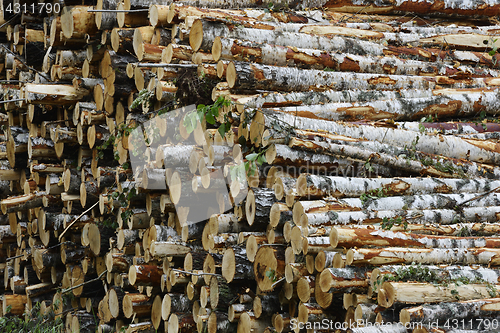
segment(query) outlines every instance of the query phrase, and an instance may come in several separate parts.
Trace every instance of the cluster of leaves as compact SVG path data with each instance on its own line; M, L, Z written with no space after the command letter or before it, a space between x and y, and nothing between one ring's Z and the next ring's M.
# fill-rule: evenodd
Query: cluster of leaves
M404 220L403 219L400 215L399 217L395 218L390 218L384 217L382 222L381 224L381 228L385 230L390 230L395 226L402 226L406 232L407 228L408 230L408 221Z
M222 96L219 96L215 103L211 105L205 105L201 104L197 105L197 109L187 114L184 118L184 125L188 133L192 133L197 126L198 122L203 123L204 118L208 124L215 125L221 108L229 106L231 102L227 100ZM224 116L224 122L222 122L218 129L220 136L224 137L226 133L230 130L231 126L227 113Z
M187 114L184 118L184 123L187 133L193 132L197 126L205 120L208 124L216 126L217 122L217 119L220 118L220 108L227 107L231 104L231 100L226 100L223 96L219 96L213 105L205 105L201 104L197 106L197 109ZM240 136L239 141L242 147L242 152L247 153L245 162L230 167L230 173L231 179L245 179L245 174L250 176L254 175L258 167L267 162L265 156L267 148L257 151L252 147L247 147L245 138ZM218 127L218 131L222 138L231 130L231 122L229 121L230 113L225 115L224 113L223 120ZM244 119L245 122L250 120Z
M376 199L384 197L388 196L387 195L387 189L383 187L379 187L381 188L374 189L362 194L360 197L360 199L363 204L369 200L372 199Z
M26 317L27 319L8 315L11 309L11 305L7 307L7 312L4 316L0 317L0 332L20 333L24 333L28 332L33 333L57 333L62 332L64 328L64 324L61 318L56 319L54 313L42 314L40 311L40 305L38 302Z
M154 92L147 89L142 89L139 93L137 98L133 101L130 107L131 111L132 110L138 107L142 104L147 103L145 104L148 108L149 107L151 99L153 96Z
M277 281L276 271L270 268L265 272L266 277L268 277L273 283Z
M434 271L425 266L420 263L417 264L413 263L411 265L399 267L393 274L386 274L376 282L375 288L380 287L383 282L387 281L400 282L400 281L407 282L422 282L431 283L437 286L448 287L452 287L451 293L458 301L459 297L459 293L457 289L458 286L474 283L486 284L490 297L497 297L498 293L496 286L480 278L476 278L472 280L468 277L462 276L456 278L452 278L447 275L439 275Z

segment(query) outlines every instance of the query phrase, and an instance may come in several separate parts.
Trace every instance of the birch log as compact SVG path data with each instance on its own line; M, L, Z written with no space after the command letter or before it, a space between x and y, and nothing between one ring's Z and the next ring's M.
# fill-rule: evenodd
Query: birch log
M359 197L364 193L369 193L380 189L386 196L399 195L414 195L436 193L475 193L486 192L500 186L500 181L483 179L473 179L431 178L377 178L369 179L351 178L328 176L323 176L311 174L302 174L298 177L296 190L299 195L304 196L312 197L316 196L321 197L327 196L340 197Z
M379 120L383 119L406 120L416 120L431 115L439 119L476 116L482 112L492 116L496 116L498 109L498 92L479 92L477 93L470 93L461 95L457 94L447 96L442 95L426 98L419 98L384 100L370 102L338 103L274 108L274 110L298 116L315 119L332 120Z
M362 1L358 2L350 1L337 0L333 1L327 1L323 6L333 10L343 12L389 14L407 14L408 12L418 14L427 14L452 16L475 17L496 16L500 7L497 3L490 3L483 1L477 1L465 4L461 3L449 2L438 0L431 1L424 4L420 4L409 1L402 1L396 4L392 3L374 4L368 1Z
M477 248L475 249L418 249L396 248L387 248L371 249L365 248L363 249L351 249L353 252L353 265L357 265L370 264L375 265L398 264L404 263L407 264L415 263L428 264L453 264L468 265L475 264L496 266L500 264L500 252L496 249Z
M274 112L263 112L267 128L272 126L269 126L278 120L290 124L294 124L294 127L298 129L315 130L319 129L340 135L345 135L354 138L364 138L368 140L383 142L401 147L405 145L411 147L412 143L416 143L415 148L417 151L477 162L495 164L500 163L500 154L496 152L494 148L483 147L474 142L470 143L466 140L452 136L437 136L420 135L414 132L393 129L379 128L372 128L368 131L362 126L343 124L332 122L317 120L312 121L306 118L279 114ZM420 137L417 142L416 136Z
M264 65L231 61L228 66L226 72L226 78L230 88L252 90L256 89L286 91L307 91L311 90L320 91L328 89L342 90L347 89L378 90L424 89L432 89L440 85L451 88L477 88L489 86L497 86L500 82L493 78L479 78L461 79L453 77L441 76L432 77L376 74L345 72L327 72L318 70Z
M497 70L477 69L471 66L462 65L455 68L452 65L440 62L432 62L383 56L361 55L328 51L317 49L298 48L291 46L286 46L220 37L215 37L212 48L212 54L215 61L222 59L240 61L250 61L267 65L274 65L316 69L331 69L336 71L401 75L440 75L449 76L461 73L468 73L473 76L483 76L494 77L498 75Z
M452 302L458 300L465 300L482 299L493 296L498 298L498 292L494 291L492 296L490 293L491 288L486 285L478 284L459 285L455 284L451 284L448 286L436 286L430 283L393 282L384 282L381 289L386 292L379 292L377 300L380 305L386 307L391 307L395 302L408 303L429 303ZM498 289L499 285L492 285Z
M436 321L444 323L451 318L458 319L472 317L481 318L496 317L500 308L500 299L496 298L490 298L486 299L478 299L466 301L454 302L444 302L437 304L426 304L402 309L400 313L400 322L403 324L414 322L425 323L435 322Z

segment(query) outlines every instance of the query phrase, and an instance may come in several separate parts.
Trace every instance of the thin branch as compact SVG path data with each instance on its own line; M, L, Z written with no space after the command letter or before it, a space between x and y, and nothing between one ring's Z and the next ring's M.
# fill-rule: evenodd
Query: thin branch
M281 279L272 284L271 288L273 288L284 280L285 280L285 278L281 278Z
M90 9L86 11L89 12L102 12L117 13L121 13L142 12L147 12L150 10L148 9L144 9L124 10L120 10L102 9Z
M23 98L20 99L15 99L3 101L0 101L0 104L3 104L11 102L24 101L26 100Z
M24 254L20 255L19 255L7 258L6 261L9 261L14 259L19 258L24 256Z
M149 67L153 68L158 67L165 67L184 68L195 68L199 67L198 65L194 64L180 64L162 63L135 63L137 64L133 64L137 67Z
M29 69L37 73L41 76L42 76L49 81L51 82L53 81L49 78L43 73L28 65L24 60L17 56L17 55L2 44L1 46L7 51L10 53L17 59L21 62Z
M179 272L196 276L210 275L211 276L221 276L220 274L210 273L195 273L172 268L172 269L170 270Z
M108 272L107 270L104 270L97 278L87 281L75 286L69 288L62 291L61 290L61 294L65 294L66 293L82 286L86 284L100 280L102 276Z
M83 216L88 212L94 208L94 207L98 205L99 201L98 201L88 209L82 213L73 221L69 224L61 234L59 237L59 241L61 241L62 238L69 229Z
M473 201L480 199L487 195L500 189L500 186L493 189L475 197L465 201L461 203L456 206L457 208L462 206L467 203Z

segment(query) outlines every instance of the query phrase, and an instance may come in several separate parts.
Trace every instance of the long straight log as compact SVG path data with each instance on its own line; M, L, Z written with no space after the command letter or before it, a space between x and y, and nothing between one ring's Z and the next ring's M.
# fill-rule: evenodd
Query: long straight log
M477 92L477 93L445 95L441 95L427 98L396 99L387 101L383 100L370 102L337 103L318 105L273 108L277 111L313 119L334 120L348 120L352 121L361 119L366 120L379 120L384 119L405 120L420 119L430 114L440 119L446 118L475 116L482 112L494 116L497 114L497 108L498 92Z
M476 179L472 180L464 179L412 178L379 178L367 179L323 176L311 174L301 174L297 181L297 193L302 196L315 197L333 196L334 197L359 197L364 193L369 193L375 191L382 191L384 196L401 195L412 195L436 193L473 193L486 192L500 186L500 181L481 179Z
M345 135L354 138L364 138L368 140L383 142L401 147L403 146L412 147L412 143L415 143L415 149L424 153L441 155L449 157L477 162L496 164L500 161L500 155L490 148L470 143L463 139L451 136L443 136L437 137L426 135L420 135L414 132L394 129L378 128L370 128L369 132L362 126L350 125L318 120L310 120L306 118L263 112L266 122L266 127L270 125L277 120L283 121L289 124L294 124L296 129L313 130L319 129L340 135Z
M449 64L438 62L431 63L423 61L390 57L350 54L331 52L313 49L308 49L254 42L221 37L215 37L212 49L212 54L215 61L221 59L241 61L250 61L269 65L294 66L302 68L323 69L332 69L338 71L403 75L440 75L449 76L461 73L467 73L474 77L481 76L493 77L497 72L493 70L476 69L471 66L460 66L456 68Z
M436 232L442 228L442 232L450 226L449 233L453 234L464 228L480 234L482 229L487 233L491 233L496 227L482 224L486 222L494 223L500 220L500 207L489 207L466 207L459 211L452 209L414 209L406 210L402 209L373 211L338 211L311 213L307 213L298 217L296 223L302 227L322 227L332 225L366 224L370 225L383 223L385 219L389 221L394 221L393 225L391 229L406 230L413 230L414 226L418 230L417 224L434 224L436 227ZM465 224L455 225L463 221L479 223L476 225ZM322 210L319 205L317 210Z
M380 90L421 89L434 89L438 84L451 88L476 88L499 85L496 80L491 78L481 78L459 79L443 76L430 77L376 74L344 72L328 72L317 70L264 65L231 61L228 66L226 73L226 78L230 88L241 89L256 89L286 91L300 91L334 89L338 90L347 89Z
M346 1L325 1L323 6L332 10L343 12L365 13L403 14L411 13L420 14L428 14L441 16L444 15L448 16L471 17L495 16L500 7L497 3L476 2L465 5L456 5L453 3L448 3L444 1L438 0L423 4L414 3L411 1L402 1L396 4L374 4L368 1L355 2L348 0Z
M498 311L500 311L500 299L496 298L491 298L487 299L481 299L456 302L444 302L437 304L426 304L402 309L399 316L401 324L405 324L413 322L427 323L436 322L445 322L451 318L458 319L471 317L482 318L486 318L498 315Z
M386 307L391 307L395 302L408 303L430 303L451 302L459 300L466 300L481 299L494 296L498 297L498 291L491 291L492 287L484 284L478 284L458 285L453 283L448 286L436 286L431 283L392 282L387 281L382 284L382 290L386 292L379 292L377 299L380 305ZM499 285L493 285L494 289L500 287Z
M372 249L365 248L353 250L353 265L362 265L367 264L378 265L399 264L404 263L409 264L413 263L432 264L475 264L496 266L500 264L500 252L496 249L479 248L473 249L428 249L388 248L384 248Z

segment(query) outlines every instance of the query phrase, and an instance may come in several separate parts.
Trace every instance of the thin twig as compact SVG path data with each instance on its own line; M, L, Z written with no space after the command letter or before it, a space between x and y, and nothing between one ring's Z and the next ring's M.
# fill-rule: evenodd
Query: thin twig
M500 186L493 189L475 197L465 201L461 203L456 206L457 208L462 206L467 203L473 201L480 199L485 196L500 189Z
M186 68L195 68L199 67L199 65L193 64L180 64L162 63L135 63L137 64L133 64L137 67L152 67L150 68L159 67L167 67Z
M21 62L29 69L37 73L41 76L42 76L49 81L51 82L53 81L49 78L43 73L28 65L24 60L17 56L17 55L2 44L1 46L7 51L10 53L17 59Z
M211 276L221 276L220 274L212 273L195 273L172 268L172 269L170 270L179 272L196 276L210 275Z
M149 10L150 9L145 9L123 10L119 10L101 9L90 9L86 11L89 12L102 12L117 13L121 13L142 12L148 12Z
M3 104L11 102L24 101L26 100L23 98L20 99L15 99L3 101L0 101L0 104Z
M86 284L100 280L102 276L108 272L107 270L104 270L97 278L87 281L75 286L69 288L62 291L61 290L61 294L65 294L66 293L82 286Z
M277 281L271 285L271 288L273 288L284 280L285 280L285 278L281 278L281 279Z
M9 261L14 259L19 258L24 256L24 254L20 255L19 255L7 258L6 261Z
M69 224L61 234L59 237L59 241L61 241L62 238L69 229L83 216L88 212L94 208L94 207L98 205L99 201L98 201L88 209L82 213L73 221Z

